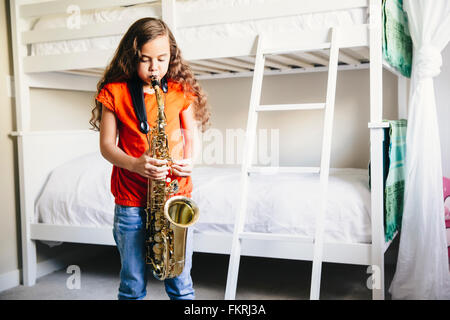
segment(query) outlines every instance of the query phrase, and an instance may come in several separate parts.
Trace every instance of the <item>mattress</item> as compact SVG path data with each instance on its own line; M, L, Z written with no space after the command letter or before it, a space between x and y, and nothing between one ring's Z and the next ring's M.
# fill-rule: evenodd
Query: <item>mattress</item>
M239 37L256 35L260 33L277 33L292 32L336 26L343 26L367 23L367 8L358 8L348 10L341 10L332 12L305 14L287 17L262 19L250 21L181 28L177 29L177 38L184 42L216 40L226 37L240 38ZM31 55L48 55L79 52L91 50L116 50L122 36L109 36L83 39L32 44L31 49ZM116 22L124 20L135 20L145 17L161 17L161 11L160 4L156 3L124 7L120 7L83 12L80 17L81 26L88 26L95 23ZM219 9L248 4L250 0L191 0L187 1L177 1L176 6L188 14L202 8ZM33 30L47 30L55 28L65 28L67 23L67 15L62 16L51 16L41 18L34 23ZM275 3L275 0L258 0L258 4L266 4Z
M54 169L51 173L36 203L36 222L63 225L113 227L114 201L110 191L110 180L112 165L98 153L91 153L76 158ZM252 175L249 181L249 198L245 231L288 233L310 236L314 235L316 217L319 211L320 196L317 174L284 174ZM329 182L329 196L325 224L325 241L353 243L370 243L371 235L370 212L370 195L367 171L362 169L337 169L331 171ZM233 233L235 214L238 208L240 192L240 168L195 167L192 177L194 186L192 197L200 209L200 218L192 228L198 232Z

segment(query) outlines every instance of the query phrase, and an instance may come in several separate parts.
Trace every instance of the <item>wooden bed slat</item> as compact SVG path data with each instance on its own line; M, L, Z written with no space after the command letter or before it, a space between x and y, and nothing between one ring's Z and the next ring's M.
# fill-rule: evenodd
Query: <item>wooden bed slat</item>
M197 61L193 61L190 63L194 63L200 66L211 67L224 70L225 71L234 71L239 72L244 71L248 71L248 69L234 66L224 63L223 63L218 60L195 60Z
M349 65L360 65L362 62L358 59L351 55L347 53L342 50L342 51L339 52L339 62L342 62ZM329 56L329 51L324 50L316 53L315 54L323 56L324 58L328 58ZM360 59L363 60L365 59Z
M363 60L368 61L370 60L370 56L369 49L366 47L357 47L355 48L348 48L343 52L347 52L359 60Z
M254 66L255 61L255 57L253 56L242 56L244 57L240 57L234 58L237 60L252 64ZM266 60L266 64L264 69L267 71L271 70L271 68L267 65L267 61ZM278 67L273 67L276 68Z
M266 66L279 69L290 69L290 68L289 64L284 63L280 60L279 60L277 56L270 56L265 59L265 66Z
M206 71L206 72L223 73L228 71L225 69L210 66L206 66L196 63L190 63L191 67L195 70Z
M326 58L320 55L315 52L300 52L292 54L306 60L313 64L318 65L328 66L329 62ZM324 51L326 50L322 50L321 52Z
M361 61L358 60L343 52L340 52L339 57L339 61L341 61L350 65L357 65L361 64Z
M193 70L194 74L194 75L199 76L206 75L210 75L210 73L208 72L201 71L197 70Z
M250 63L245 62L241 60L239 60L235 58L218 58L220 59L216 59L216 60L224 63L225 64L231 65L247 69L247 71L251 71L253 69L254 65Z
M314 67L313 65L307 62L301 60L294 57L291 57L287 55L279 55L277 56L273 56L271 57L276 58L277 61L280 61L286 64L299 67L306 68L310 68Z

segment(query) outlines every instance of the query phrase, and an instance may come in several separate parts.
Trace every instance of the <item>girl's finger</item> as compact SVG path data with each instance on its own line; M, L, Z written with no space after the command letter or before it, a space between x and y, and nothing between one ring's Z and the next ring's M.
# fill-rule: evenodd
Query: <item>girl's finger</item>
M180 171L186 171L190 172L192 171L192 167L188 166L182 166L176 165L172 165L172 168L174 168Z
M147 164L145 167L145 169L151 171L149 172L160 173L167 172L169 171L169 167L165 166L162 167L154 166Z
M182 177L191 175L189 173L185 172L175 169L173 169L173 173L177 176L181 176Z
M150 169L149 169L145 171L145 174L152 178L159 177L164 177L168 175L168 170L161 172Z
M168 172L170 168L166 166L162 166L164 167L154 167L156 172L162 173L164 172Z
M150 170L145 170L143 176L146 178L152 178L152 172L148 171Z
M174 160L174 164L180 165L182 166L186 166L191 164L191 159L183 159L179 160Z
M165 180L166 176L167 175L162 175L156 174L158 175L153 174L149 176L151 177L149 178L156 180Z
M154 158L150 158L149 161L152 164L158 166L162 166L167 164L167 160L156 159Z

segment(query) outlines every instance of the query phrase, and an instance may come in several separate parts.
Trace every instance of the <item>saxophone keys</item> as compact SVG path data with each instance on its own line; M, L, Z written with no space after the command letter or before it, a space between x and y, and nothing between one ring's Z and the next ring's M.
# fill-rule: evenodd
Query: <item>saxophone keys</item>
M167 189L169 194L174 194L178 192L179 188L178 180L175 179L170 181L170 178L167 178L167 182L169 182L168 188Z
M157 242L161 242L162 240L162 234L159 232L155 234L154 237L154 241Z
M163 225L162 225L161 221L156 221L154 225L156 231L160 231L162 229Z
M159 243L155 244L152 248L153 252L154 252L155 256L161 256L162 252L162 245Z

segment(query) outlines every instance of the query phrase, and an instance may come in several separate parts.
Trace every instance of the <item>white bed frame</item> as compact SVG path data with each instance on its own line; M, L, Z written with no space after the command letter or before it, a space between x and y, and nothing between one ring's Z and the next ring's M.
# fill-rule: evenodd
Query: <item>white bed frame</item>
M23 284L29 286L34 285L36 280L36 240L47 240L80 243L115 245L111 228L99 228L42 224L35 222L35 201L52 169L76 156L98 150L98 133L87 130L81 131L30 131L30 88L45 88L87 91L96 91L96 84L103 69L113 54L110 50L51 56L27 56L28 45L38 42L123 34L132 21L71 30L64 28L49 32L27 30L24 23L31 18L57 13L65 13L68 6L73 4L75 0L62 0L36 4L21 0L12 0L11 5L12 37L13 41L17 129L12 135L17 137L19 166L23 272ZM370 152L372 172L371 205L372 240L370 244L359 243L323 243L323 261L339 263L378 266L378 286L373 287L373 299L384 299L384 255L390 244L384 241L383 212L383 130L386 126L382 121L382 74L383 66L398 76L399 118L406 117L406 79L382 61L382 43L381 0L303 0L299 6L299 0L283 0L283 6L256 6L223 10L203 9L195 14L186 14L177 8L175 0L163 0L162 5L162 16L176 35L179 28L299 14L352 8L369 7L371 20L368 24L344 28L341 39L339 61L347 64L339 66L339 70L347 69L370 68ZM217 43L185 43L182 38L177 39L186 59L190 61L199 80L227 77L252 76L256 46L256 37L235 39L223 39ZM313 261L313 244L278 241L263 242L253 239L244 239L242 243L242 255ZM323 51L312 55L313 63L298 59L289 60L278 56L267 62L279 70L266 70L264 74L273 74L326 71L328 66L324 64ZM232 235L195 233L195 250L199 252L230 254ZM80 10L153 2L142 0L77 0ZM313 48L317 43L329 41L329 30L318 30L297 35ZM266 38L274 44L283 43L282 34L275 38ZM291 68L294 63L298 68Z

